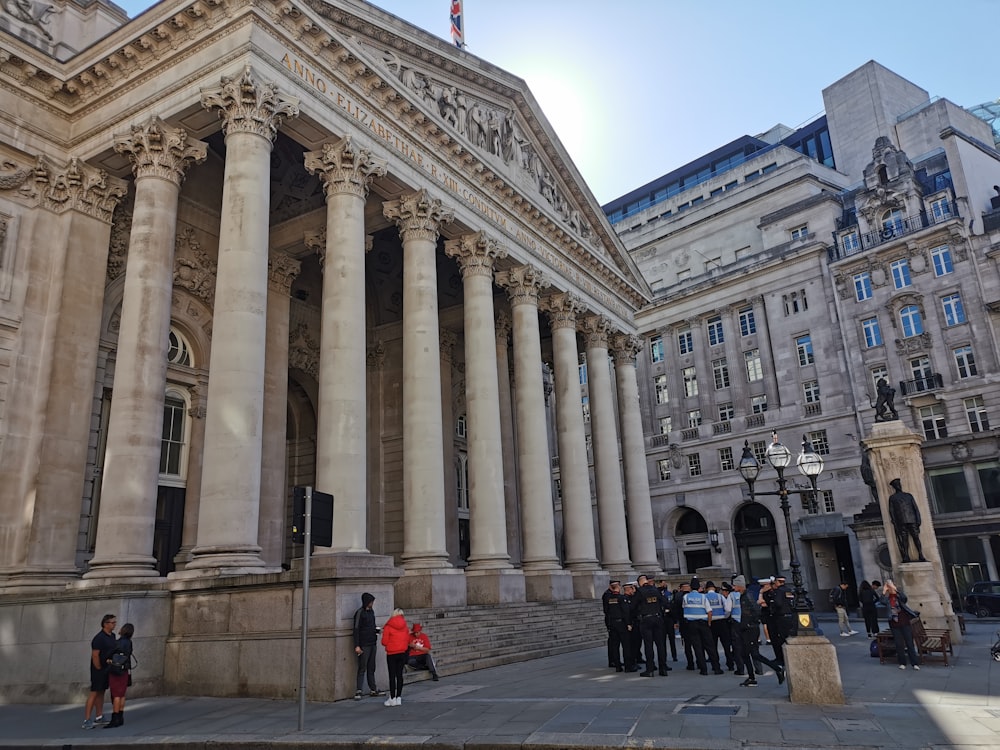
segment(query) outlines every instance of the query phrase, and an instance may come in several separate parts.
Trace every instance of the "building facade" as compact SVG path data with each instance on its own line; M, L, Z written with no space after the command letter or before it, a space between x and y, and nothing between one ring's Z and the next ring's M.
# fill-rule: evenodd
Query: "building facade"
M922 451L946 573L957 595L968 576L997 577L998 529L997 434L989 422L998 402L996 317L998 236L995 223L1000 163L989 124L946 100L929 98L927 92L872 61L824 90L826 113L798 131L779 126L757 137L743 137L605 206L606 212L657 296L638 318L648 347L639 365L658 551L665 570L685 573L711 563L759 576L786 565L790 558L777 498L759 496L754 504L736 468L745 444L765 467L756 489L771 489L764 454L775 430L794 454L804 438L827 462L818 493L793 493L790 512L807 589L827 590L841 581L882 578L891 570L883 534L853 529L873 493L861 474L862 442L875 418L876 385L882 378L896 390L895 407L901 419L924 438ZM791 467L797 490L810 487Z

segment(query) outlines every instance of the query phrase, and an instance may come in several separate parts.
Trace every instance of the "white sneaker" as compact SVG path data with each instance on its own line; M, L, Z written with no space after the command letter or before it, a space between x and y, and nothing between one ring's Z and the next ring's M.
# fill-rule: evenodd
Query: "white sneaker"
M400 706L401 704L401 696L396 698L395 697L395 701L394 705L396 706Z
M849 633L843 633L843 632L839 634L841 635L839 636L843 637L847 637L851 634Z
M850 630L847 635L851 636L857 634L858 631Z
M914 665L913 668L914 670L918 671L920 670L920 666L918 665Z
M901 670L905 670L906 669L906 665L899 665L899 669Z
M384 703L385 707L390 707L396 705L395 702L396 699L389 697Z

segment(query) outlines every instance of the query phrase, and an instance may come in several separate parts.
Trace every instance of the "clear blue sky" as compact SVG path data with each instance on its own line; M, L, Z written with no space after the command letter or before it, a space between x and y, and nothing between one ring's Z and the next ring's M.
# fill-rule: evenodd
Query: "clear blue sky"
M872 58L930 92L966 107L1000 98L1000 56L997 45L997 0L844 0L822 3L782 0L753 3L734 0L464 0L467 51L524 79L598 200L605 203L743 134L757 134L780 122L794 128L823 113L822 89ZM449 39L449 0L376 0L375 5L442 38ZM153 4L147 0L115 0L134 17Z

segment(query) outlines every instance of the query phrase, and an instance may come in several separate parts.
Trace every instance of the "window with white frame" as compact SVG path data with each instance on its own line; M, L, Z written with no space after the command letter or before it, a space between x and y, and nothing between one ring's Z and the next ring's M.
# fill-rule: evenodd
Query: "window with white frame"
M667 435L671 432L672 426L672 416L664 416L659 419L659 426L661 435Z
M803 225L793 228L790 232L791 240L803 239L807 237L809 232L808 225Z
M862 321L862 325L865 342L867 348L881 346L883 342L877 317Z
M667 375L663 374L654 377L654 383L656 402L659 405L667 404L669 399L668 388Z
M825 513L832 513L836 512L833 491L829 490L820 490L819 493L823 508Z
M459 452L456 457L456 477L457 505L460 510L469 510L469 484L468 457L465 452Z
M951 251L949 245L942 245L931 250L930 255L935 276L938 277L950 274L954 271Z
M783 295L784 314L787 316L808 310L808 303L806 291L803 289L798 291Z
M693 352L693 340L692 333L690 330L680 331L677 335L678 350L681 355L689 354Z
M700 476L702 472L700 457L700 453L694 453L687 456L688 460L689 476L694 477Z
M920 308L916 305L906 305L901 308L899 312L900 323L904 338L908 338L923 334L924 330Z
M698 386L695 367L687 367L682 370L682 375L684 391L686 397L690 397L698 395Z
M591 415L589 401L589 397L584 395L581 399L582 407L583 418L585 423L589 423L591 419Z
M809 365L814 363L814 357L811 339L811 335L807 334L795 338L796 350L800 367Z
M732 402L725 402L718 405L718 413L719 421L724 422L732 420L735 414L734 406Z
M722 389L730 386L730 378L728 369L727 358L723 357L718 359L713 360L712 364L715 386L716 390Z
M756 333L756 326L754 312L752 308L745 308L739 311L739 320L741 336L748 336Z
M456 437L463 439L467 437L467 419L465 415L460 415L456 418L455 429L455 433Z
M953 353L959 378L962 379L978 375L974 354L971 345L964 345L954 349Z
M670 459L661 459L657 461L659 477L661 481L668 481L671 477L671 464Z
M840 235L841 248L846 253L852 253L857 251L860 247L859 235L857 231L849 231Z
M766 441L753 441L751 444L751 450L756 461L762 466L767 462L766 455L767 447L768 445Z
M911 280L909 263L907 258L903 258L895 261L890 264L891 277L893 281L893 285L895 289L902 289L911 286Z
M877 387L878 381L884 379L888 382L888 371L886 365L876 365L871 367L869 371L873 388L877 391Z
M806 437L815 452L820 455L829 455L830 451L826 429L808 432Z
M688 428L698 428L702 423L702 417L700 409L687 411L687 418Z
M723 324L721 316L715 316L707 320L707 333L710 346L716 346L724 343L724 335Z
M168 392L164 404L159 472L161 476L179 479L184 476L185 468L187 412L187 403L181 395L174 392Z
M966 318L963 305L959 293L955 293L947 295L941 299L945 319L945 323L947 327L958 325L966 322Z
M748 382L755 382L763 379L762 364L759 349L753 349L744 352L745 363Z
M183 334L171 325L169 332L167 360L169 364L175 364L193 367L194 365L190 346Z
M732 471L735 467L732 448L730 447L725 447L718 450L720 469L722 471Z
M751 407L751 412L754 414L760 414L767 411L767 398L766 394L761 394L757 395L752 395L750 399Z
M984 400L980 395L962 400L963 401L971 432L975 433L989 431L990 427Z
M882 227L881 235L883 239L888 239L902 234L904 230L904 223L902 211L899 209L893 209L883 213L881 221Z
M920 391L929 389L933 383L933 373L930 360L928 356L920 356L909 359L909 366L914 384L915 390Z
M586 385L588 381L587 372L587 366L586 361L578 365L579 384Z
M814 380L803 382L803 391L805 403L818 403L820 400L820 390L818 381Z
M924 434L925 439L937 439L947 437L947 430L944 410L941 403L919 408L919 416Z
M658 363L664 361L664 349L662 336L658 335L650 338L649 345L650 359L652 363Z
M870 273L866 271L854 275L853 278L856 297L857 301L864 301L872 298L873 294L873 288Z
M951 217L952 213L950 202L945 196L932 201L930 205L930 211L935 223L939 222Z

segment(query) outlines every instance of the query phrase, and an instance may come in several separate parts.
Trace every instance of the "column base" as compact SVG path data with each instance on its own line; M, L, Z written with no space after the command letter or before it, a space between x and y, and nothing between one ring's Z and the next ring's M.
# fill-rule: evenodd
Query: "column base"
M487 605L522 602L526 601L526 583L523 571L510 569L511 570L466 570L465 575L468 604L474 604Z
M18 570L0 571L0 593L6 594L35 593L64 590L68 584L73 584L79 582L79 570L75 568L67 568L62 570L51 568L42 570Z
M116 581L127 579L146 579L160 577L156 567L156 560L152 556L144 555L121 555L107 558L103 560L96 558L89 560L89 570L81 577L88 580Z
M573 594L575 599L596 599L601 597L603 593L608 587L609 576L607 572L599 569L571 571L573 583Z
M467 604L465 578L462 571L454 568L407 570L394 586L394 596L396 604L403 609L441 607L461 607Z
M939 591L938 582L943 580L939 571L932 562L910 562L898 564L896 585L907 597L907 605L920 612L922 621L927 628L940 629L948 629L951 633L952 644L959 644L963 642L961 631L950 599Z
M544 602L570 600L574 599L573 576L569 571L558 569L554 570L524 570L526 600Z
M821 705L845 705L842 681L835 646L824 636L796 636L789 639L783 646L789 692L791 703Z
M267 574L281 571L280 567L268 566L260 556L260 548L254 547L246 550L228 549L215 551L211 548L196 548L192 552L192 558L183 571L176 571L169 574L168 578L189 579L193 578Z

